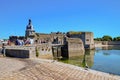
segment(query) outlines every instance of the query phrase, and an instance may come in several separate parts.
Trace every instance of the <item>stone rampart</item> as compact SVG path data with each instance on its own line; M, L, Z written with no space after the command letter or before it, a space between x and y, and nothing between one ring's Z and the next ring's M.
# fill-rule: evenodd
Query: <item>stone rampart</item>
M39 55L38 57L41 58L51 58L49 59L53 58L52 51L52 45L48 43L45 43L37 45L37 48Z
M67 57L65 56L69 57L78 56L82 54L83 56L84 52L84 46L82 40L78 38L68 38L66 43L68 43L64 45L56 44L45 43L41 44L37 44L33 46L6 46L6 55L9 56L23 58L35 58L36 56L36 52L38 57L38 58L42 58L53 59L53 57L61 57L61 56L65 57L63 56ZM55 50L53 51L53 47L56 46L57 49ZM53 55L53 52L56 51L57 51L55 55Z
M14 57L21 58L35 58L36 56L35 47L30 47L16 46L6 46L6 51L5 49L6 56Z
M99 47L112 45L114 46L115 45L120 45L120 41L95 41L95 47Z
M109 40L108 45L120 45L120 41L110 41Z
M82 54L83 56L84 52L84 46L82 40L78 38L70 38L67 40L68 52L69 57L78 56Z

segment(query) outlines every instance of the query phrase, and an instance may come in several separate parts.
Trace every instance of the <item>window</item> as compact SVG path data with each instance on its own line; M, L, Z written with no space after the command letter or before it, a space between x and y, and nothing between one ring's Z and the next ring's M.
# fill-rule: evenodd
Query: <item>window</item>
M89 41L89 39L86 39L86 41Z

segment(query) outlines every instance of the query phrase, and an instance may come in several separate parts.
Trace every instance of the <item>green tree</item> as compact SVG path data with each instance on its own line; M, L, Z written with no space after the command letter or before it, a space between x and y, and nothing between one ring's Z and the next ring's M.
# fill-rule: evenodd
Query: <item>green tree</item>
M120 36L116 37L115 38L114 36L113 41L120 41Z
M39 54L37 46L35 49L36 51L36 57L39 57Z
M96 38L93 40L98 41L102 41L102 38Z
M103 41L112 41L112 37L108 35L104 35L102 38Z

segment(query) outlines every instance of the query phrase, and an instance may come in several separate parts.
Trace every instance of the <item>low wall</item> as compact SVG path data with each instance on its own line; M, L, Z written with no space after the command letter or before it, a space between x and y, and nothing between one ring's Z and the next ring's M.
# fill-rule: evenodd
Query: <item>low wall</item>
M120 41L110 41L109 40L108 45L120 45Z
M41 45L31 46L6 46L6 56L16 57L21 58L35 58L36 56L36 48L37 46L38 54L38 58L53 58L51 45L47 44L39 44Z
M99 47L112 45L120 45L120 41L95 41L95 47Z
M63 56L63 57L65 56L70 57L82 55L84 54L84 46L82 40L78 38L70 38L67 40L67 44L65 45L47 44L49 43L35 45L33 46L6 46L6 55L9 56L23 58L35 58L36 56L36 49L38 53L38 58L42 58L53 59L53 57L59 57ZM54 45L55 47L56 45L56 49L54 49L54 51L52 50ZM53 56L53 52L55 53ZM57 52L54 52L55 50Z
M7 46L5 52L6 50L5 54L6 52L6 56L14 57L21 58L35 58L36 56L35 47L22 47L24 46L20 47L22 46L17 46L11 47L13 46Z
M95 47L98 47L103 45L102 42L103 41L94 41L95 43Z
M52 51L52 45L50 44L44 43L46 44L41 44L37 45L37 47L39 55L38 57L40 58L44 58L51 59L53 58Z
M47 43L43 44L40 44L32 46L6 46L6 56L16 57L21 58L35 58L36 56L36 49L37 47L38 54L38 58L43 58L52 59L53 58L52 49L52 45L50 44L45 44Z

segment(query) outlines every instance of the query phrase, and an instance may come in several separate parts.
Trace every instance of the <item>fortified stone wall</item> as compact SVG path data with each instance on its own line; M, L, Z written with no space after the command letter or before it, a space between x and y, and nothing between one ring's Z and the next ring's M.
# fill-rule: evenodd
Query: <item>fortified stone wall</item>
M35 39L38 40L38 43L46 42L51 41L50 39L50 35L48 34L36 33Z
M85 32L85 39L86 43L84 44L94 44L94 40L93 37L94 37L92 32Z
M88 49L94 49L95 48L94 41L93 33L91 32L85 32L85 48Z
M95 43L95 47L103 46L102 45L102 41L94 41Z
M53 44L64 44L64 34L60 33L59 34L55 33L52 33L50 34L51 38Z
M110 41L109 40L108 45L120 45L120 41Z
M35 47L30 47L16 46L6 46L6 51L5 49L6 53L6 56L14 57L23 58L35 58L36 56Z
M79 56L84 54L84 48L82 40L81 40L78 38L68 38L67 40L67 44L65 45L55 44L45 43L39 44L32 46L6 46L6 55L9 56L23 58L35 58L36 56L36 48L38 52L38 57L40 58L44 58L53 59L53 56L56 57L60 57L66 55L68 57ZM53 55L53 52L52 47L55 46L56 46L57 50L53 50L56 51L57 51L55 55Z
M37 47L39 55L38 57L41 58L48 58L52 59L53 57L52 52L52 48L51 44L45 43L43 44L41 44L37 45Z
M99 47L108 45L108 41L94 41L95 43L95 47Z
M52 53L52 46L50 44L44 43L46 44L41 44L34 46L6 46L6 56L16 57L21 58L35 58L36 56L36 48L37 48L39 55L38 53L39 56L37 57L42 58L53 58Z
M109 45L120 45L120 41L95 41L95 47L105 46L106 44L106 46Z
M78 38L69 38L67 39L68 53L69 57L78 56L85 54L84 53L84 46L82 40Z
M37 42L38 43L46 43L50 42L54 44L63 44L64 40L63 42L64 36L62 33L54 33L48 34L40 33L36 33L35 39Z
M83 42L85 50L86 49L94 49L96 47L94 46L93 33L91 32L68 32L67 35L69 38L80 38Z

